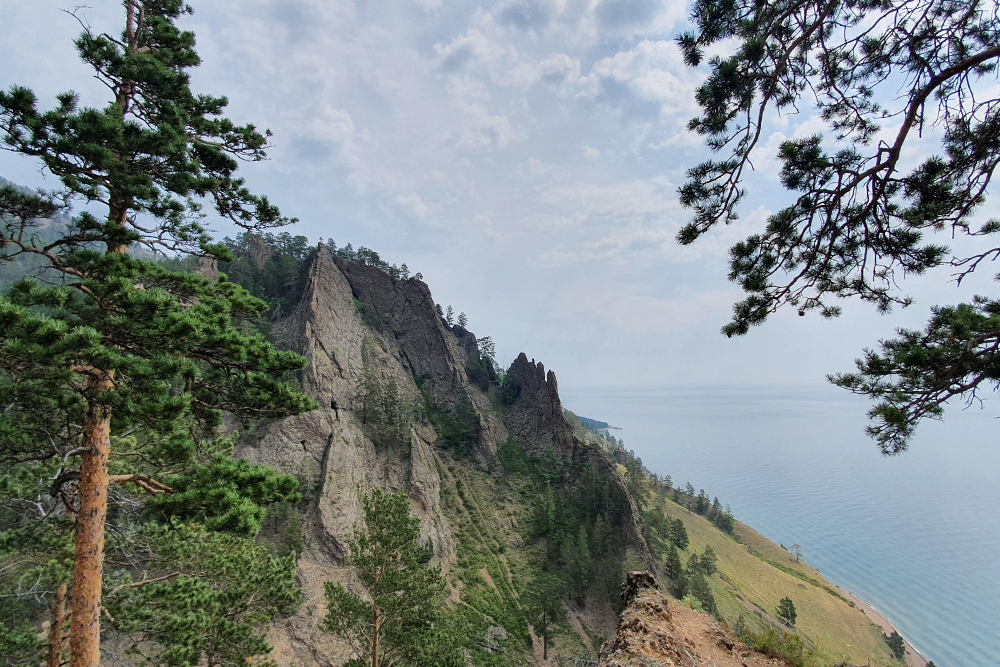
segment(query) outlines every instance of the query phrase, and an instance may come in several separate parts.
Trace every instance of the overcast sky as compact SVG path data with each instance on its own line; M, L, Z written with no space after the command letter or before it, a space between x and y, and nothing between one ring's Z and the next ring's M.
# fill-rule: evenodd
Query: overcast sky
M917 305L888 319L858 301L847 302L839 321L784 312L742 339L729 340L718 333L741 292L726 280L726 250L789 201L776 184L776 146L787 137L813 133L823 127L808 110L797 116L772 119L755 164L743 220L683 249L673 238L688 216L676 200L685 171L707 155L685 126L696 111L692 93L706 71L686 69L672 38L686 27L686 3L649 0L517 0L470 2L455 0L245 0L204 2L182 24L195 31L203 64L193 75L196 90L230 97L229 117L274 131L270 160L243 169L249 184L300 221L291 232L376 249L385 260L422 272L437 301L468 313L471 331L495 338L499 360L509 362L522 350L556 372L562 385L686 383L820 383L825 373L850 370L861 349L901 325L920 327L933 303L952 303L991 289L979 275L960 290L947 283L948 270L906 284ZM58 92L73 88L89 106L105 106L108 96L75 55L72 42L80 26L59 8L73 6L63 0L0 0L0 86L30 85L49 108ZM54 187L58 184L28 158L2 153L0 175L23 185ZM98 30L120 32L123 12L117 0L93 0L81 14ZM934 149L928 141L911 149L911 157ZM214 228L222 235L233 231L220 222Z

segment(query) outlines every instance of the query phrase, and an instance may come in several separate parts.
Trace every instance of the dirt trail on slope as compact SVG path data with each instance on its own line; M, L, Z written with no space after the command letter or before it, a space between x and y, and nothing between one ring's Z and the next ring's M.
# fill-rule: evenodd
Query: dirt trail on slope
M617 636L601 649L600 667L748 667L787 667L784 661L767 657L750 649L723 630L720 624L711 617L676 603L668 605L666 598L657 590L655 580L648 572L629 573L622 595L627 605L620 619Z

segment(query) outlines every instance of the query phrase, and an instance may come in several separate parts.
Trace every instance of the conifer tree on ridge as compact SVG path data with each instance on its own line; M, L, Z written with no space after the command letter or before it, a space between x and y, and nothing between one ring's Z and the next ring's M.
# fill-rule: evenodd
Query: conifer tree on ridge
M4 375L0 389L8 409L0 424L0 455L8 463L56 457L80 461L76 506L75 554L70 619L70 666L99 666L104 535L109 484L132 484L156 497L172 495L191 501L186 508L175 502L174 514L217 512L217 522L235 531L251 531L259 518L242 475L260 476L237 466L227 480L211 475L201 477L229 485L208 502L212 489L172 488L137 466L112 458L112 436L137 428L153 433L141 460L165 464L194 458L200 434L211 434L223 410L252 417L276 417L312 409L314 403L275 377L304 364L297 355L277 351L261 337L242 336L231 324L234 317L257 317L266 307L233 283L212 283L197 276L172 274L126 253L129 248L225 257L225 249L212 241L203 223L202 202L249 231L291 223L263 196L252 195L235 173L239 160L264 160L268 137L252 125L238 126L222 116L227 99L192 93L186 70L199 64L193 33L178 29L174 22L192 9L178 0L125 0L125 27L118 38L86 27L75 43L79 54L114 97L104 109L81 107L75 93L60 94L57 108L39 112L35 95L20 85L0 94L0 134L7 149L37 159L64 184L63 192L26 195L12 188L0 188L1 242L8 255L32 254L43 258L64 280L54 288L23 279L0 304L0 342ZM106 206L105 219L81 212L72 228L57 240L42 246L34 232L38 220L66 208L75 200ZM270 498L295 491L272 473L257 490ZM54 439L33 438L53 424L57 425Z

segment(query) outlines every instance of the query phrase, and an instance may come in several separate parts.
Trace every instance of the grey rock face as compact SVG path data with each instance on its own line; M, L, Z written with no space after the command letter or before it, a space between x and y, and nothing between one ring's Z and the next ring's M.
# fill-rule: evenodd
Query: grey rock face
M503 627L497 626L491 626L486 630L485 641L488 643L495 646L499 642L504 642L508 641L508 636L506 631Z
M636 509L612 463L599 451L582 446L563 417L555 375L520 355L509 371L522 390L516 402L501 419L483 389L469 382L468 366L480 359L475 335L461 327L449 327L436 313L430 291L419 279L397 280L375 267L339 259L321 244L310 261L303 298L291 315L271 327L281 347L299 352L308 361L300 376L303 390L321 405L317 410L263 425L241 439L237 454L299 477L305 498L304 545L297 576L302 586L304 603L293 617L275 622L268 637L276 663L306 666L337 664L348 657L344 646L318 629L325 612L323 581L338 581L358 587L349 568L344 567L351 536L363 518L361 498L371 487L407 491L414 516L420 519L422 537L433 546L435 561L448 565L456 560L456 548L451 527L442 510L435 430L414 407L428 394L442 412L453 415L466 396L475 414L478 439L472 456L485 470L501 472L495 453L512 433L530 456L538 456L551 444L570 471L592 462L606 479L622 515L614 518L628 546L648 560ZM371 387L391 387L401 416L388 431L371 418L365 406ZM504 641L507 631L496 625L488 641Z
M613 517L613 524L620 530L625 546L632 550L638 558L651 567L651 555L642 533L639 511L627 490L625 482L610 460L600 451L587 447L573 434L572 428L564 417L555 374L550 370L546 373L543 365L529 360L523 352L515 360L508 371L521 390L517 399L505 416L504 423L530 457L543 457L549 446L565 464L576 463L574 470L591 463L606 482L615 507L619 508L619 516Z
M194 272L207 280L213 281L218 280L220 273L218 267L218 261L213 257L199 257Z
M305 551L300 558L299 577L303 584L304 603L295 616L275 624L269 636L279 664L324 665L344 650L318 630L325 603L321 589L324 580L342 580L350 537L363 518L361 496L372 487L407 491L414 515L421 520L421 536L433 545L436 561L454 562L455 547L450 528L441 510L439 478L433 450L436 435L430 426L414 419L391 444L376 445L359 416L365 371L379 383L393 382L403 402L419 396L410 364L391 335L376 332L367 327L354 301L351 285L327 249L322 244L310 262L306 291L295 312L272 327L280 345L303 354L308 362L301 375L303 390L321 405L317 410L264 425L258 431L242 439L237 454L299 477L306 500ZM447 361L436 360L424 364L437 370L441 377L460 376L461 367L449 369Z
M266 262L270 260L272 256L271 250L260 236L256 234L251 234L249 246L250 255L251 259L257 267L263 266Z
M477 417L479 438L474 453L477 462L491 470L497 470L496 452L508 436L505 426L493 413L489 399L480 389L470 384L466 368L470 355L478 356L475 335L459 327L450 328L436 313L434 301L426 284L416 279L396 280L375 267L334 258L337 266L349 282L352 296L363 304L365 321L374 328L392 336L401 355L401 362L408 371L426 383L438 408L449 414L454 412L463 393L472 401Z
M572 461L576 448L581 444L574 438L571 427L563 415L555 374L551 370L546 374L543 364L529 360L522 352L515 360L508 371L520 389L520 394L504 419L505 424L510 432L514 434L530 456L540 456L543 450L550 445L564 462Z

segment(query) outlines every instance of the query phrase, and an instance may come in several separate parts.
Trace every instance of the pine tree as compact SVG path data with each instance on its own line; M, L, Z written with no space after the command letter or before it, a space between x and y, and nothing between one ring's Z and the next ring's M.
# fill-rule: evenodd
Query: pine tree
M546 486L540 497L535 509L535 517L534 521L536 534L542 537L550 537L554 535L557 527L557 508L554 494L549 483L546 483Z
M683 574L683 568L678 550L674 543L670 542L667 547L664 566L667 577L672 580L678 580Z
M529 584L525 595L525 600L528 614L532 618L536 633L542 637L543 643L543 659L547 661L547 648L552 637L555 625L565 617L565 610L563 602L566 592L566 584L561 578L553 574L541 573L534 578Z
M115 96L104 109L81 108L74 93L61 94L56 109L39 112L35 95L20 85L0 94L0 125L7 148L36 159L65 186L62 193L27 195L8 187L0 189L1 241L6 253L39 256L61 280L53 287L22 279L0 303L0 363L4 372L0 393L7 409L0 419L0 451L6 463L54 467L59 474L51 495L62 500L65 513L75 516L69 643L71 667L95 667L99 664L105 530L110 486L119 484L151 496L213 500L216 523L247 533L259 525L260 509L241 478L220 479L203 471L226 466L224 446L210 444L224 411L252 418L285 416L314 407L311 401L274 378L304 365L299 356L277 351L260 336L243 336L233 325L234 318L257 318L267 306L233 283L212 283L194 275L178 275L126 253L131 248L229 258L225 249L212 241L201 221L201 201L209 201L219 214L252 231L289 223L266 198L251 194L235 174L239 160L263 160L268 137L250 125L238 126L222 116L226 98L193 94L186 70L199 64L192 33L179 30L174 23L191 8L177 0L125 0L125 27L118 38L86 29L76 42L78 53ZM74 219L72 228L55 241L42 246L34 233L39 219L67 209L76 200L107 209L103 220L85 211ZM292 494L295 486L271 474L273 490ZM129 450L119 438L131 431L144 434ZM160 475L165 469L180 473L171 487ZM191 489L182 485L197 478L210 486Z
M590 577L592 560L590 552L588 535L585 526L581 524L578 534L573 538L567 540L564 547L567 553L565 558L563 559L568 566L568 581L570 592L578 605L584 605L586 598L586 592L590 584Z
M689 538L683 522L681 519L676 519L672 522L669 540L679 549L683 550L687 548L689 544Z
M702 608L707 612L714 615L718 610L716 602L700 565L697 567L689 567L687 573L687 593L693 596L702 603Z
M457 322L458 326L464 329L468 323L468 318L464 312L463 312L458 315Z
M714 550L711 546L706 546L702 555L699 560L702 572L707 576L713 575L716 570L717 560Z
M323 629L345 640L351 647L354 657L347 665L382 667L397 664L436 665L443 667L458 667L464 663L454 638L448 634L447 625L441 615L445 586L440 567L425 566L431 555L429 547L420 546L419 520L410 516L410 502L405 492L387 493L375 488L363 498L364 525L352 538L348 563L354 569L367 594L365 598L338 584L326 583L325 589L328 611L322 623Z
M645 506L646 494L645 476L642 469L642 465L640 461L633 457L628 457L626 464L626 477L627 487L631 495L640 509Z
M896 659L901 660L905 658L906 651L905 642L900 634L895 630L889 635L884 635L885 640L891 652Z
M700 489L696 499L695 506L695 511L700 514L704 514L709 506L708 502L707 495L704 489Z
M726 336L743 335L783 307L833 317L841 314L836 299L856 296L875 305L882 314L913 301L900 291L900 277L952 265L959 281L998 256L990 236L1000 232L1000 221L975 219L987 201L988 186L995 175L1000 116L993 82L1000 59L1000 24L994 3L983 0L918 0L911 2L827 2L819 0L735 0L723 3L699 0L693 5L694 30L678 38L687 65L698 66L711 46L724 42L727 55L711 57L708 76L696 94L702 113L688 125L721 155L691 168L679 199L695 216L676 236L681 244L690 244L716 226L740 219L739 206L752 190L744 183L753 155L771 133L767 122L787 111L813 108L829 132L787 140L779 146L780 180L789 193L787 204L771 215L764 229L732 246L729 276L745 290L747 297L735 305L732 321L721 329ZM979 387L1000 383L995 351L1000 340L1000 300L976 296L971 303L934 308L924 331L903 330L857 361L857 372L832 376L833 383L874 400L868 431L885 455L903 452L919 420L940 417L949 398L977 399ZM984 239L979 245L963 243L960 255L926 237L939 232ZM904 156L931 126L940 144L915 162ZM879 138L887 122L891 136Z
M446 310L445 317L445 321L449 327L453 325L453 321L454 313L453 309L451 305L449 305Z
M794 626L796 621L797 615L794 603L790 598L784 597L779 602L776 612L777 617L782 620L790 626Z

